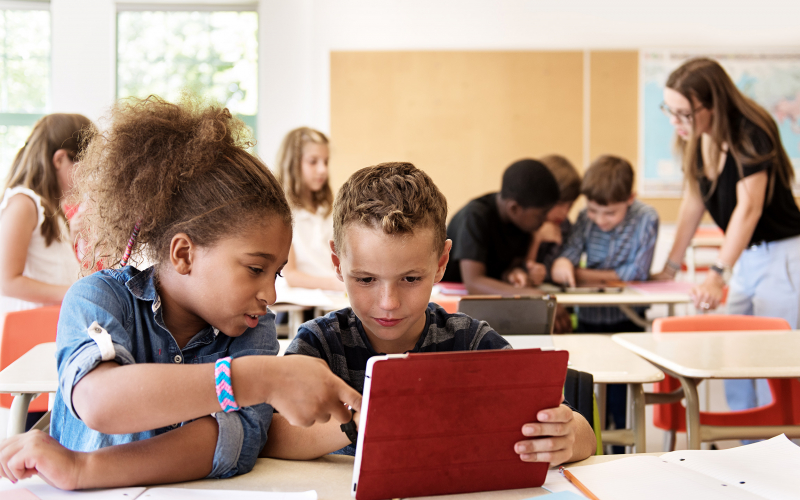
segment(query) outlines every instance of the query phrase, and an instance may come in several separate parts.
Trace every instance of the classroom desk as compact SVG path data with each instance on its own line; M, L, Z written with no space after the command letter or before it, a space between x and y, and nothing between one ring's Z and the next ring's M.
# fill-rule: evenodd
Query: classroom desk
M633 311L632 307L646 307L663 304L668 306L668 316L674 316L675 305L682 304L688 304L692 302L690 296L686 293L669 292L661 293L643 293L625 287L621 293L554 293L559 305L585 307L618 307L632 322L646 329L650 324L643 320Z
M689 449L700 449L700 442L723 439L749 439L768 438L783 433L790 437L800 437L800 426L725 427L700 425L697 386L703 379L795 378L800 376L800 331L744 331L729 332L647 333L625 333L613 335L613 340L657 366L680 381L683 388L686 401L687 436Z
M27 413L30 402L38 395L44 393L53 393L57 392L58 382L57 365L55 359L56 346L54 342L37 345L0 372L0 393L11 393L14 397L10 411L7 437L24 432Z
M571 368L593 374L594 384L599 384L598 403L602 410L604 406L604 384L618 383L627 384L629 389L629 405L627 412L629 416L630 428L603 432L603 441L609 444L633 445L636 452L646 452L646 439L645 398L643 384L658 382L664 379L662 371L615 343L610 335L596 334L559 334L553 336L554 347L569 351ZM530 339L536 336L507 336L506 338L515 349L530 347Z
M295 461L271 459L258 459L254 468L250 473L223 480L202 480L170 485L166 487L198 489L254 490L283 492L316 490L319 500L353 500L350 492L353 470L354 457L335 455L327 455L318 459L307 461ZM430 497L418 497L436 500L519 500L546 495L550 493L541 488L521 489L483 492L455 495L445 495ZM572 466L590 465L633 456L631 455L612 455L608 456L594 456L582 461L572 464Z

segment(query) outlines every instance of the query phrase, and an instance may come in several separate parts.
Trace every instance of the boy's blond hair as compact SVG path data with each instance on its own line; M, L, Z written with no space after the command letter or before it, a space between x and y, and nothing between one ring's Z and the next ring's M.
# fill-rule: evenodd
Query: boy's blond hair
M633 192L634 171L630 163L622 158L610 155L603 155L594 160L584 175L581 187L581 192L589 200L602 205L624 202L629 199Z
M559 203L573 203L581 193L581 178L577 170L569 160L563 156L554 154L540 158L539 161L545 165L555 178L560 192Z
M434 249L438 254L443 251L446 238L447 201L428 175L410 163L402 162L388 162L364 168L354 173L341 187L335 199L333 211L334 235L334 245L338 253L344 253L344 231L347 224L358 223L382 229L385 234L392 235L411 234L418 228L429 227L434 231Z

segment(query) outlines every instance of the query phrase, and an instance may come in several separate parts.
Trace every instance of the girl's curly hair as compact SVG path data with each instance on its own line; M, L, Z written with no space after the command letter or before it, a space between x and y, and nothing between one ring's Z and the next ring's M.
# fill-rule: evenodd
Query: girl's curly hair
M291 213L282 188L270 171L260 160L245 150L253 144L244 123L231 115L228 109L217 105L206 105L186 95L179 104L172 104L156 96L143 99L127 99L116 104L111 110L109 128L104 131L97 131L81 155L75 173L75 202L86 205L82 235L89 244L88 260L102 259L105 267L118 266L134 226L139 223L140 229L133 255L143 256L155 263L167 261L172 237L179 232L185 232L199 246L210 246L224 236L235 232L247 223L262 223L265 216L277 217L287 225L291 225ZM93 261L83 268L94 269Z

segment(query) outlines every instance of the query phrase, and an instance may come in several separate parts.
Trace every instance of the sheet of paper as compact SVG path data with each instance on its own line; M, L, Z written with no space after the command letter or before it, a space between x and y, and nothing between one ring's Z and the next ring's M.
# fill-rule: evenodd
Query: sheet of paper
M34 496L33 499L46 500L134 500L147 488L143 487L123 488L99 490L66 491L55 488L45 483L38 477L34 477L22 480L15 484L5 479L0 480L0 499L15 498L9 495L20 495L16 490L25 490ZM18 498L22 500L30 497L22 496Z
M23 488L18 489L3 491L2 496L3 500L40 500L39 498L27 489Z
M800 499L800 448L783 434L768 440L725 450L711 451L696 450L676 451L660 456L663 461L680 465L761 496L768 499L785 500Z
M171 488L150 488L137 499L140 500L228 500L232 499L241 500L317 500L317 494L314 490L302 492L265 492L261 491L219 490Z
M568 492L575 493L583 497L579 490L562 475L557 468L548 470L545 482L541 487L552 493L563 492Z
M568 468L594 495L601 499L628 500L649 499L647 500L710 500L714 499L735 500L765 500L765 498L681 466L666 462L655 456L642 456L621 459L601 464Z
M573 493L569 491L562 491L557 493L552 494L545 497L546 500L582 500L588 498L583 495ZM543 497L535 497L541 500ZM533 500L533 498L525 499L526 500Z

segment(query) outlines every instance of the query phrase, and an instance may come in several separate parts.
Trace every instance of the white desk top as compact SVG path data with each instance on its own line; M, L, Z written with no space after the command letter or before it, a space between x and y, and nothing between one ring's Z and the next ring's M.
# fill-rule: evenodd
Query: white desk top
M57 364L55 359L56 345L54 342L37 345L3 370L0 374L0 393L36 393L57 392L58 382Z
M777 331L757 332L742 332L638 333L614 334L613 340L646 359L673 372L687 377L702 378L787 378L800 377L800 331Z
M566 306L648 306L656 304L683 304L691 302L689 295L685 293L642 293L625 288L621 293L555 293L558 304Z
M567 350L570 355L570 368L591 373L595 383L652 383L665 379L662 371L614 342L610 335L594 334L559 334L552 336L556 348ZM516 348L524 348L523 336L513 337L508 335L507 340Z
M327 455L321 458L309 461L294 461L271 459L258 459L254 468L250 473L223 480L202 480L167 486L179 488L278 491L295 492L299 491L316 490L319 500L353 500L350 491L353 469L354 457L335 455ZM431 497L421 497L437 500L459 499L480 500L518 500L550 494L541 488L524 489L484 492L459 495L446 495ZM633 455L614 455L608 456L591 457L574 465L589 465L632 456Z

